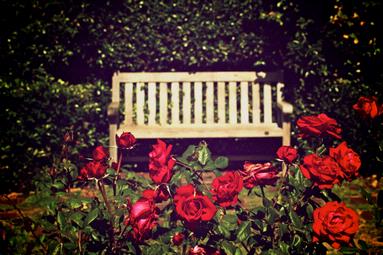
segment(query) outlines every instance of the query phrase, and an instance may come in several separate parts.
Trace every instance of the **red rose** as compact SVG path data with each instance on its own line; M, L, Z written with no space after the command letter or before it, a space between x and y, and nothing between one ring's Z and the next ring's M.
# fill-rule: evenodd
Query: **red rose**
M174 234L172 238L172 243L177 246L181 245L183 242L185 236L184 235L184 234L178 232Z
M210 221L215 215L217 210L213 203L209 199L207 196L199 195L191 195L187 197L181 197L176 204L176 211L180 217L186 221L191 228L196 227L200 221Z
M318 136L322 136L329 135L337 139L341 139L340 132L341 134L341 129L335 119L330 118L325 114L323 114L323 113L316 116L312 115L313 116L304 116L299 119L298 118L297 125L298 127L303 134L303 136L310 135Z
M212 183L212 187L211 191L213 200L217 202L221 207L225 207L234 206L237 204L239 192L243 189L243 178L239 173L235 172L228 172L223 175L214 179Z
M314 185L319 187L321 189L328 189L332 188L334 184L340 183L344 176L344 174L338 164L332 157L328 156L323 156L321 157L315 154L311 154L304 157L303 162L300 166L300 170L305 177L313 181Z
M361 165L361 161L359 155L350 148L347 147L347 142L343 142L340 144L335 148L330 148L329 153L330 156L334 158L341 167L343 170L346 179L350 181L355 177L359 175L358 171Z
M176 204L182 199L184 199L197 193L194 186L191 184L186 184L188 185L184 185L177 188L174 197L174 203ZM199 192L198 194L200 194Z
M278 179L278 171L270 162L262 164L260 163L254 164L249 162L245 162L244 166L244 170L241 173L243 177L244 186L248 189L250 189L257 185L262 185L260 186L269 185L274 185Z
M80 170L80 174L84 179L87 178L96 178L98 179L105 175L106 170L108 167L107 165L102 162L96 161L92 161L88 163Z
M140 198L138 201L131 206L129 216L125 219L124 223L131 226L133 231L132 234L133 238L140 241L147 237L150 233L152 229L156 226L157 222L158 214L158 210L153 201L149 199L144 198Z
M288 163L291 163L298 157L298 153L296 149L290 146L281 146L277 151L276 153L278 158Z
M159 139L158 139L156 144L152 146L153 150L149 154L149 173L151 178L154 182L158 184L165 183L169 182L172 176L172 169L176 162L173 158L170 158L170 154L172 147L172 145L167 146L166 143Z
M121 148L125 149L130 148L135 144L136 140L134 136L129 132L123 132L121 135L121 136L116 135L116 142L118 147Z
M378 106L377 103L377 99L375 96L369 97L361 96L358 100L356 104L353 105L353 109L357 111L362 117L367 118L369 118L368 117L372 119L378 116L383 113L383 105Z
M313 223L313 228L314 234L313 241L317 242L321 240L329 242L336 249L340 248L341 244L348 244L353 236L358 231L359 225L359 219L358 215L353 209L347 208L343 202L341 203L334 201L332 202L327 202L323 207L315 209L313 213L314 222Z
M93 151L93 160L98 161L104 161L108 159L109 158L109 154L107 150L102 146L97 146Z

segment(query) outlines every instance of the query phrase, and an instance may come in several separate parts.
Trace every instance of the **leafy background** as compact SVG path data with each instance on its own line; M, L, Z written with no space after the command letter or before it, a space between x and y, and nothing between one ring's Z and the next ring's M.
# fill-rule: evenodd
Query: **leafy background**
M360 1L332 0L312 2L302 0L290 1L211 1L207 4L200 1L178 1L171 3L164 1L84 1L5 0L0 3L0 95L1 113L0 158L1 192L17 189L27 191L32 188L30 178L42 171L44 165L59 153L61 139L67 131L72 131L84 149L107 141L106 108L109 100L111 75L115 71L188 71L231 70L284 71L287 88L286 98L295 105L295 117L323 112L338 120L346 131L345 138L356 151L364 155L362 173L367 174L380 173L382 154L382 133L380 124L374 127L359 118L351 108L360 95L375 95L381 99L383 75L379 68L382 64L382 18L382 3L376 0Z

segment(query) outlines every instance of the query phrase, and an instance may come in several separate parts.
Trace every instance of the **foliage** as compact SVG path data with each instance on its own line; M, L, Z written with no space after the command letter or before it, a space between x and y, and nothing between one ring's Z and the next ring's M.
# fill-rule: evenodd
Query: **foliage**
M106 128L106 113L102 108L108 103L103 95L108 94L108 88L101 82L89 84L70 85L66 82L41 72L33 83L20 80L10 82L0 79L0 99L2 111L0 116L3 122L0 136L1 172L2 185L1 192L9 192L10 189L29 190L31 183L30 179L38 173L41 168L51 162L52 157L58 157L60 152L62 139L67 132L76 138L79 143L72 155L77 153L99 142L97 137L105 137L103 132Z
M172 146L159 140L149 155L149 175L152 180L132 172L126 167L121 167L121 162L134 147L135 138L128 132L117 138L125 146L120 148L118 162L111 165L106 150L99 146L93 151L91 163L86 156L83 165L90 166L95 163L107 166L100 172L94 172L91 168L75 165L65 156L54 161L50 169L39 183L36 195L31 198L32 202L46 208L45 213L37 220L31 220L31 227L26 229L19 241L14 238L4 248L9 254L21 248L25 252L56 254L96 254L100 253L115 254L195 254L202 249L217 254L325 254L329 250L346 254L368 254L369 247L363 240L354 243L352 239L358 225L359 220L341 215L344 211L357 215L350 209L342 209L335 213L330 211L329 217L340 217L329 221L324 217L315 216L319 208L324 211L341 200L329 186L358 176L357 154L347 147L332 147L339 143L325 133L332 130L318 124L325 137L306 133L297 150L290 147L281 147L278 151L278 159L266 164L246 163L243 170L222 172L227 166L228 160L223 157L214 157L205 142L189 146L183 154L177 157L171 155ZM331 176L335 169L328 170L328 165L318 165L318 169L310 170L306 158L314 153L338 166L337 175ZM261 203L254 207L248 207L236 197L241 190L240 200L250 195L260 198ZM19 247L16 243L25 241L32 232L38 241L34 247ZM212 172L217 176L211 185L203 182L203 173ZM381 197L380 193L376 206L378 225L381 221ZM324 222L318 225L323 228L319 234L313 227L318 219ZM326 239L326 233L333 234L339 243L334 243L333 239ZM369 193L362 191L368 202L374 203ZM67 140L64 147L69 151L74 149ZM164 182L157 182L162 173L171 175L163 177ZM237 178L238 182L227 181L229 176ZM311 132L317 129L302 129L302 132ZM317 177L308 177L308 170ZM326 187L317 186L325 181ZM305 122L305 127L313 124Z

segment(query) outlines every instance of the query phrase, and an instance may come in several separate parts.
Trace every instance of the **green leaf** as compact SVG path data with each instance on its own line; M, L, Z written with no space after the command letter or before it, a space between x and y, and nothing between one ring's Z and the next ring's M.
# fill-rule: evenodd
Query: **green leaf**
M183 156L181 157L186 159L194 154L196 147L195 145L189 145L182 155Z
M82 205L82 203L80 199L72 198L69 201L69 205L71 209L76 209L81 207Z
M218 228L219 233L223 235L226 239L229 239L230 237L230 232L223 224L219 224L217 230Z
M62 230L65 224L66 223L65 218L62 212L60 210L57 215L57 221L61 230Z
M83 225L83 214L79 212L77 212L73 213L70 217L70 219L74 222L79 226L82 227Z
M226 240L223 240L221 243L221 247L224 252L228 255L233 255L235 253L236 247L230 242Z
M294 226L298 228L301 228L302 226L302 222L300 218L295 212L292 208L290 208L289 213L289 215Z
M289 245L282 241L279 243L279 247L280 249L283 253L284 254L290 254L289 251Z
M52 187L57 188L55 189L61 190L65 188L65 185L60 181L56 181L53 185L52 183Z
M94 209L88 214L84 223L85 225L89 225L92 222L97 218L99 213L99 210L100 209L96 208Z
M211 152L210 154L210 150L207 148L207 144L205 143L201 143L198 150L198 161L201 165L205 166L207 162L210 158Z
M242 255L243 254L240 248L237 248L235 252L235 255Z
M301 244L302 240L302 238L298 235L294 235L294 237L292 243L293 247L297 247Z
M249 221L245 221L244 223L243 221L239 227L239 228L237 236L238 240L242 242L246 240L250 235L251 234L250 223Z
M219 169L223 169L227 168L229 163L229 159L228 158L223 156L219 156L219 158L218 156L214 162L215 166L215 167Z

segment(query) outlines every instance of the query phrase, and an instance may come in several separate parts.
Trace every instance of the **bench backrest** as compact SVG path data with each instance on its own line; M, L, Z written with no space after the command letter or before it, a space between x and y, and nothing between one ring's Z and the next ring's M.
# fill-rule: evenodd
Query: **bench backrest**
M261 124L269 124L275 122L276 118L273 114L276 104L282 100L282 90L283 86L281 73L245 72L198 72L194 73L178 72L156 73L136 73L123 72L114 74L112 85L112 102L118 102L124 106L124 125L154 125L158 126L197 125L217 125L234 124L238 125ZM120 102L122 92L124 100Z

